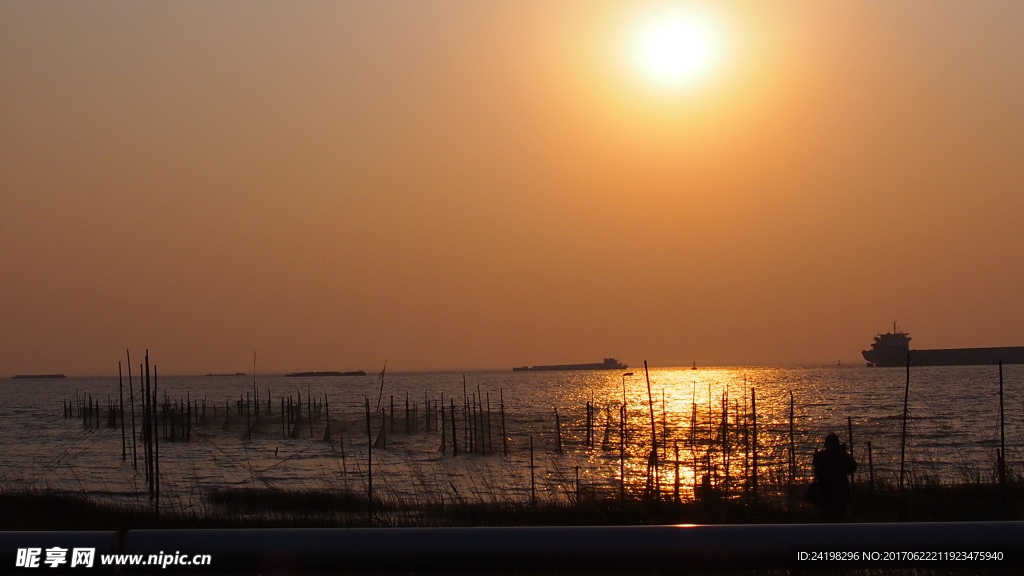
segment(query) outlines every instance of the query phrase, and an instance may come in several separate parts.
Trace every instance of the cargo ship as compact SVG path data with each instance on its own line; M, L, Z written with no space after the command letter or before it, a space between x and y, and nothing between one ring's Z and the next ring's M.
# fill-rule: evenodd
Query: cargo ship
M911 338L909 333L900 331L894 322L893 332L876 335L870 350L863 350L862 354L866 361L868 367L885 367L908 366L930 366L985 365L1008 364L1024 364L1024 346L1012 347L966 348L911 350L909 344Z
M11 377L11 379L57 379L66 378L66 375L62 374L19 374Z
M296 372L285 374L286 377L313 377L336 376L365 376L367 372L360 370L355 371L347 371L343 372L333 371L298 372Z
M556 365L549 365L513 367L512 371L559 371L602 370L619 370L628 368L627 365L619 362L614 358L604 358L603 363L578 364Z

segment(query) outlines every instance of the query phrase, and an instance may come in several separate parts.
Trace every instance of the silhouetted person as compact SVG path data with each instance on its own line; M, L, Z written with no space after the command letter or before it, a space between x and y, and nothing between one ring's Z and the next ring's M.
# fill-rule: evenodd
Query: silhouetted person
M813 458L814 484L809 494L810 502L828 518L844 518L851 498L849 476L855 471L857 464L837 435L832 432L825 437L823 450L816 451Z

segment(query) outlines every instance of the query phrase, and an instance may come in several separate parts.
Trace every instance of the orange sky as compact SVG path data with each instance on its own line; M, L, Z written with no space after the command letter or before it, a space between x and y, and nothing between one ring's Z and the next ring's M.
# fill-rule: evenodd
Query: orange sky
M263 372L332 369L401 370L507 368L513 365L597 361L610 354L632 365L855 363L873 335L899 321L919 347L1024 345L1024 217L1024 2L741 2L704 5L719 24L727 54L709 77L677 91L652 86L623 65L623 38L639 12L661 3L528 0L485 2L0 2L0 373L112 374L126 347L149 350L165 373L249 371L255 349Z

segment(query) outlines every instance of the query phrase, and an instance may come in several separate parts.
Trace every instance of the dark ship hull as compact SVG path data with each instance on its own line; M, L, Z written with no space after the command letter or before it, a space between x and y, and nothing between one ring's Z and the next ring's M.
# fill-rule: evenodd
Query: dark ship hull
M628 366L619 362L614 358L605 358L602 363L581 364L549 365L513 367L513 371L570 371L593 370L617 370L629 368Z
M911 350L908 345L911 339L909 333L900 331L894 322L893 332L876 335L870 349L861 352L870 367L890 367L909 366L946 366L969 365L1024 364L1024 347L959 348L949 349Z
M909 356L909 362L911 366L947 366L970 365L995 365L1001 362L1005 364L1024 364L1024 347L994 347L990 348L964 348L920 350L910 350L897 354L883 354L868 350L861 352L870 366L885 367L899 367L907 365Z
M331 371L305 372L295 372L286 374L285 377L313 377L336 376L365 376L367 372L360 370L356 371L349 371L345 372Z

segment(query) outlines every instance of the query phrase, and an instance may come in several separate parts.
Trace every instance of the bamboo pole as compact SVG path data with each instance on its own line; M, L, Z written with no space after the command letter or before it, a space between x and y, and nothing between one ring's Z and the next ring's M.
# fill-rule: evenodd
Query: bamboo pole
M651 450L648 461L648 484L650 489L651 480L653 477L655 494L656 498L660 491L660 484L658 458L658 448L655 416L653 404L653 398L649 376L648 365L646 360L644 360L645 375L647 386L652 434L651 441Z
M870 441L868 441L867 444L868 461L869 467L869 486L871 491L873 492L875 488L874 477L873 459L872 452L872 446Z
M585 430L586 432L586 445L588 448L592 446L591 414L591 404L589 400L586 403Z
M454 399L450 398L450 407L451 405L450 413L453 454L453 455L458 457L457 436L457 432L456 415L454 403Z
M127 451L127 443L124 419L124 400L122 374L122 365L120 361L118 362L119 384L120 408L120 423L122 435L122 462L126 461Z
M146 478L148 484L150 499L153 499L154 495L152 451L152 428L151 390L150 381L147 368L144 373L143 366L148 366L148 362L144 364L140 364L140 379L145 373L144 380L145 384L144 403L144 440L146 448ZM146 352L146 359L148 360L148 349Z
M752 488L754 501L757 501L759 497L758 482L758 464L757 427L756 396L755 389L751 387L751 414L752 420L751 424L752 428Z
M679 453L678 440L674 440L674 475L673 498L673 502L680 502L680 466Z
M900 456L899 489L902 491L904 487L905 464L906 429L908 414L908 405L910 378L910 354L908 351L906 365L906 380L904 406L902 416L901 447Z
M625 446L626 424L626 407L624 403L620 408L620 432L619 436L620 476L620 502L624 502L626 481L625 470Z
M852 417L848 417L848 438L849 452L851 457L853 457L854 451L854 439L852 423ZM855 472L851 471L850 476L850 482L851 494L856 486L854 484L855 480Z
M557 443L556 448L558 453L561 454L562 452L562 443L561 434L559 414L556 406L554 410L556 429L556 433Z
M480 450L481 454L486 454L487 449L486 442L486 438L483 409L484 407L484 399L479 382L477 385L477 392L475 398L475 402L477 415L478 429L477 441L480 446Z
M506 428L505 415L503 397L503 389L499 388L500 400L500 406L501 420L502 432L503 452L506 457L508 455L507 436Z
M252 424L251 419L250 396L247 391L245 399L246 426L246 435L247 441L251 441L251 436Z
M255 405L255 415L258 420L259 414L259 397L256 379L257 372L256 371L256 351L254 351L253 360L253 401ZM251 433L250 438L251 440Z
M154 509L156 514L159 515L160 484L159 457L159 437L154 433L154 468L155 488ZM156 415L156 406L158 391L158 377L156 364L154 365L153 382L153 400L154 404L153 411ZM148 372L148 350L147 352L147 374Z
M533 436L530 436L529 453L531 488L531 508L536 508L536 496L535 475L534 452Z
M365 400L366 422L366 427L368 442L367 467L368 477L367 487L368 509L368 521L372 524L374 512L373 507L372 461L373 439L369 403L368 396Z
M998 457L998 470L999 482L1001 489L1005 490L1006 486L1006 473L1005 458L1006 454L1005 445L1005 430L1004 407L1003 370L1003 364L1001 359L998 364L999 372L999 408L1000 430L1000 449Z
M788 490L787 491L789 507L792 508L793 502L793 488L795 481L796 464L795 461L795 436L794 432L795 410L795 404L792 390L790 389L789 434Z

